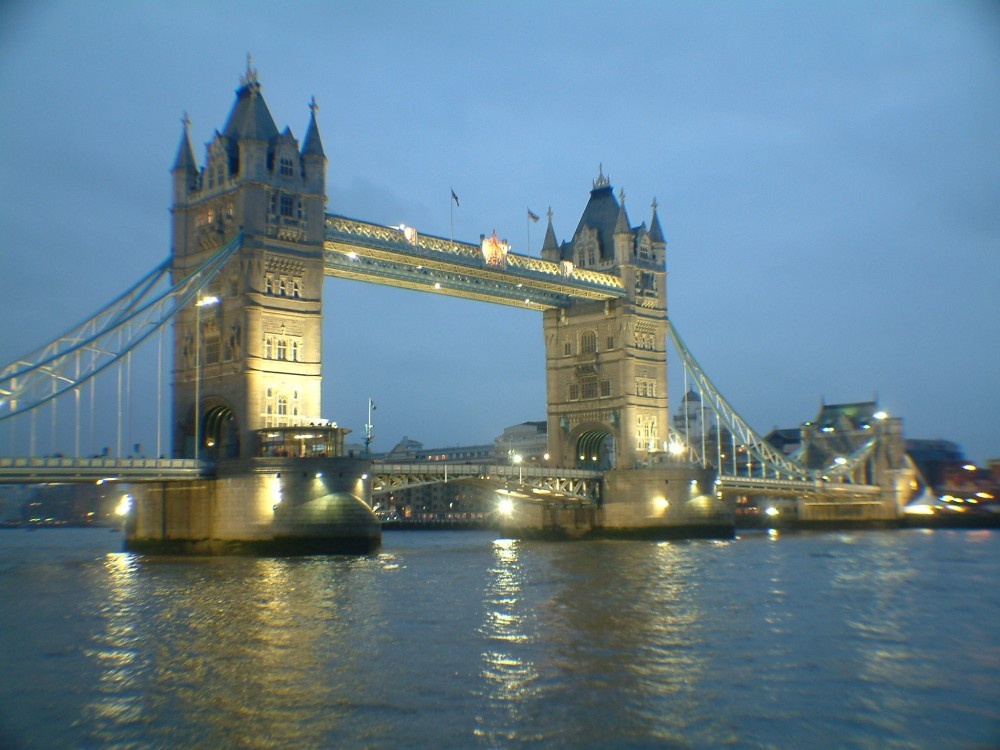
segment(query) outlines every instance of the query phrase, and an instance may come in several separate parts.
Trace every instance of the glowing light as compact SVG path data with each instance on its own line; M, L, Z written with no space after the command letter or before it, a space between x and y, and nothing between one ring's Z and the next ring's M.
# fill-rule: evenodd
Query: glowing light
M922 504L917 505L907 506L903 509L905 513L917 515L933 515L934 511L933 507Z
M887 412L883 411L878 411L873 415L875 419L881 420L885 420L889 416Z
M523 456L520 454L515 454L512 456L512 460L514 464L520 464L523 460Z
M363 473L361 476L362 480L367 480L369 477L370 476L366 473Z
M214 295L210 295L199 299L195 304L199 307L203 307L210 306L216 304L220 301L219 297Z
M838 465L844 465L848 462L847 461L844 457L839 456L835 458L835 463Z
M499 512L503 515L508 517L512 515L514 510L514 504L512 500L508 498L500 500L497 507Z
M661 512L665 511L669 506L668 500L665 497L659 496L653 499L653 505L657 511Z
M977 467L971 464L967 464L962 467L962 468L968 471L976 471Z
M441 288L441 284L438 282L436 282L434 286L434 287L436 290L440 290Z
M318 479L323 477L323 473L321 472L317 472L316 474L316 478Z
M773 517L779 515L779 511L776 507L770 506L764 510L766 515Z
M124 517L129 513L132 507L133 503L132 495L126 493L122 495L119 503L116 508L115 513L120 516Z
M684 446L679 442L675 441L671 441L668 446L668 452L673 455L678 455L684 452Z
M352 260L357 260L358 256L356 252L351 251L347 253L347 257Z

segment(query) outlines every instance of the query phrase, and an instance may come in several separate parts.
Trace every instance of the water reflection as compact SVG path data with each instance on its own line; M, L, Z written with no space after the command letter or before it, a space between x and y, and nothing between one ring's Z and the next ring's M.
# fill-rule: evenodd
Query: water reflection
M481 690L485 710L476 717L475 736L486 739L492 746L501 740L510 741L518 737L523 728L522 718L538 695L539 672L533 663L517 646L530 643L533 623L522 599L523 573L519 559L519 541L511 539L498 539L493 542L493 559L483 597L483 622L479 630L488 645L482 655Z

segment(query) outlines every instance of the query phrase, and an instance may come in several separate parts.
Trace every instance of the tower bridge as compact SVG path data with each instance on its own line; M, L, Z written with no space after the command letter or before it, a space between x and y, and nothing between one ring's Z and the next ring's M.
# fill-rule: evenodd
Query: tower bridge
M168 261L89 320L0 370L0 423L28 415L33 443L35 416L62 397L72 400L76 417L74 453L80 455L79 423L82 388L107 369L126 366L137 345L172 324L171 458L142 464L120 457L114 466L89 459L2 458L0 481L89 481L108 472L141 485L126 541L133 548L223 551L239 546L315 551L376 546L380 533L369 498L388 487L432 481L501 481L516 503L508 522L513 529L682 535L732 533L732 495L808 495L828 505L862 500L885 518L898 513L905 475L898 420L878 423L865 440L813 454L812 464L775 450L742 420L698 365L667 318L666 245L654 198L648 221L635 224L601 168L570 238L558 241L550 211L540 258L517 254L493 234L473 243L429 235L407 226L388 227L325 211L326 158L313 101L302 145L287 127L279 132L264 100L256 71L248 66L225 124L208 143L203 165L196 160L186 117L173 167L172 252ZM366 458L342 455L344 428L324 417L320 399L324 277L370 282L539 311L545 340L546 421L552 469L520 468L512 490L513 467L376 467ZM717 423L714 451L689 430L671 432L668 414L666 352L668 339L679 353L684 373ZM168 290L155 291L169 274Z

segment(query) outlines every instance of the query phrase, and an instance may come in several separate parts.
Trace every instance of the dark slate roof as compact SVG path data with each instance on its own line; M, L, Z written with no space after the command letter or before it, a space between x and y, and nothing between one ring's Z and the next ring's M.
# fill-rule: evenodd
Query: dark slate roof
M303 144L302 151L302 155L317 155L325 158L325 154L317 125L315 116L316 108L315 101L310 105L312 112Z
M268 141L279 134L277 128L260 91L261 87L259 83L254 81L244 84L237 92L237 98L230 113L222 134L235 141L246 140L257 140Z
M620 207L609 183L591 190L590 198L574 234L574 239L584 225L597 230L600 247L600 254L602 259L614 258L614 235L619 215Z

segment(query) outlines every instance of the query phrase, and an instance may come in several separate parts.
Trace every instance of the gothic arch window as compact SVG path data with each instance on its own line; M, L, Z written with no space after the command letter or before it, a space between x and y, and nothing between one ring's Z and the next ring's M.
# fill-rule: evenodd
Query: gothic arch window
M287 357L287 345L285 339L277 339L276 344L275 358L279 360L285 360Z
M299 349L298 342L294 341L291 344L291 360L294 362L300 361L298 359L298 353Z
M301 297L301 284L299 280L292 280L292 297L297 299Z
M281 157L279 163L279 173L284 176L294 176L294 168L292 159L285 157Z
M580 340L580 352L584 354L596 353L596 345L597 337L595 331L588 330L581 333Z
M280 395L277 400L277 416L287 416L288 412L288 400L286 395Z
M273 294L273 282L271 276L267 275L269 276L265 276L265 294Z
M272 338L266 338L264 348L264 359L272 359Z
M278 295L282 296L286 296L286 282L284 278L280 278L278 281Z
M594 399L598 397L598 382L596 377L590 376L581 379L581 399Z

